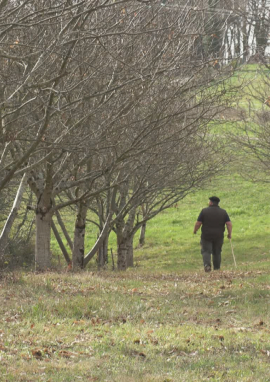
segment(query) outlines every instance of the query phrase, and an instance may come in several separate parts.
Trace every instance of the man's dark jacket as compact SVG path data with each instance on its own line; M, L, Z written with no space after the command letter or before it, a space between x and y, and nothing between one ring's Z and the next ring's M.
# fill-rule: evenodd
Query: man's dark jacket
M203 209L202 210L197 220L202 222L202 238L206 240L214 240L223 238L225 229L225 223L231 221L226 211L217 205L212 205L208 207Z

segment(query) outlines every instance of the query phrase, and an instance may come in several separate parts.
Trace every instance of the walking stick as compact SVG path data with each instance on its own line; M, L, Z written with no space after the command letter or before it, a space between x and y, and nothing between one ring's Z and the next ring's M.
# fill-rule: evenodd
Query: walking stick
M237 267L236 262L236 261L233 248L231 239L229 239L230 241L232 254L233 256L235 267L236 268Z

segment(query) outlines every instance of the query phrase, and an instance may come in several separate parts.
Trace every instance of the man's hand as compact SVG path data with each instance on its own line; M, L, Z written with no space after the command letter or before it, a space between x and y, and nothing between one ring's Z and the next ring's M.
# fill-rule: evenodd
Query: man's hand
M203 222L197 221L195 224L193 234L196 234L199 228L201 227L202 223Z
M228 231L227 238L230 239L231 239L232 229L232 225L231 221L227 222L226 221L227 231Z

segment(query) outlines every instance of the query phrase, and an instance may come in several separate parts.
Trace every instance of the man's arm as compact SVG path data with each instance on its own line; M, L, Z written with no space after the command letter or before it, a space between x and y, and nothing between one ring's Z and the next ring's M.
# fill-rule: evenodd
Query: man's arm
M231 221L230 221L226 222L226 223L228 234L227 235L228 239L231 239L232 229L232 225Z
M200 227L201 227L202 223L201 221L197 221L195 224L194 228L194 232L192 233L196 234L196 233Z

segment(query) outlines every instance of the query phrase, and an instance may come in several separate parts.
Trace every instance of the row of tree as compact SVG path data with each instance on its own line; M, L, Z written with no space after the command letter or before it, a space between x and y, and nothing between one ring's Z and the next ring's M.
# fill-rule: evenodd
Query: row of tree
M0 188L2 199L16 187L16 194L10 214L4 216L6 221L0 239L1 256L4 260L11 229L27 185L36 199L27 208L35 212L35 262L37 270L45 270L51 267L51 228L65 257L74 269L84 267L98 251L99 266L103 266L107 260L109 233L115 231L117 238L118 254L118 269L124 270L133 264L133 239L136 232L141 229L143 244L146 222L163 210L172 206L192 191L203 185L225 163L220 145L208 132L209 124L228 103L228 78L233 74L231 65L216 66L216 60L223 62L221 50L217 56L215 29L222 33L218 3L209 3L206 13L200 1L180 1L176 2L113 0L54 0L1 0L0 5ZM91 251L85 251L86 222L89 211L95 214L100 235ZM73 238L70 238L60 212L72 206L75 210Z
M255 56L258 62L266 58L270 52L268 48L269 43L270 23L270 4L268 0L202 0L200 4L188 2L187 6L190 6L190 12L197 12L199 21L203 19L202 33L196 38L197 54L206 57L210 57L216 61L216 66L227 64L233 60L235 64L242 64L247 62ZM172 7L179 7L181 2L173 0L166 2L167 6Z

